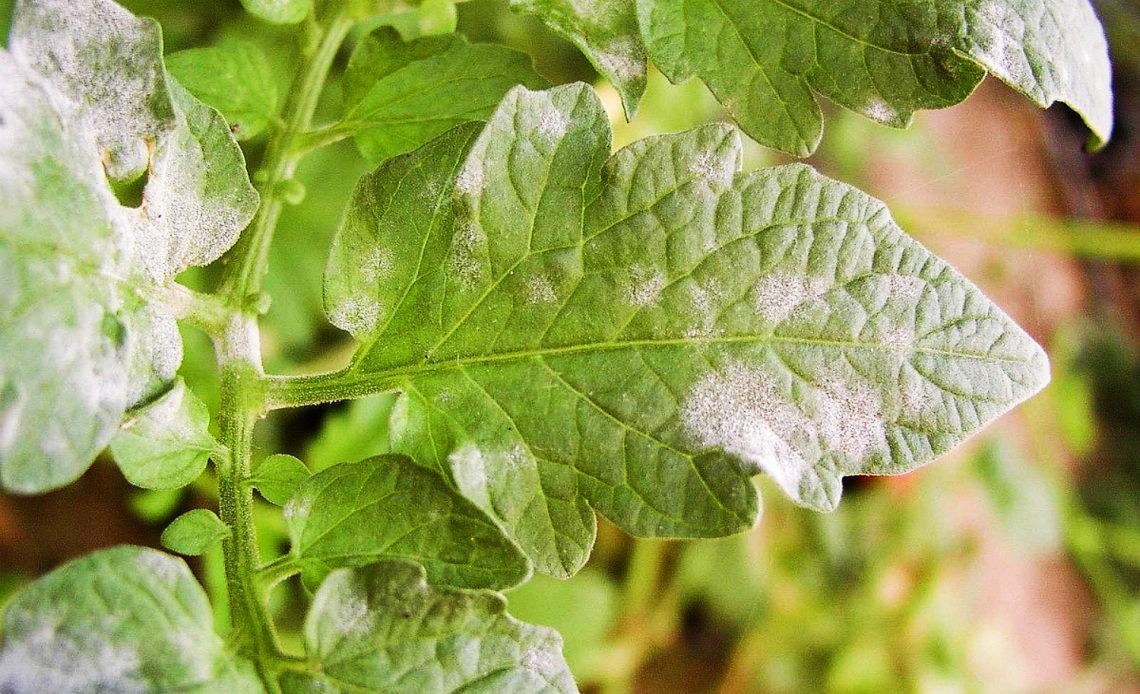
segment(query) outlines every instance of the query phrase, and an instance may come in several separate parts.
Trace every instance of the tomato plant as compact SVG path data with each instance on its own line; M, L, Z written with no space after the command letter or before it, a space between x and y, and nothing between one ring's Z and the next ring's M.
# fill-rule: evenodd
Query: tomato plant
M539 573L565 579L582 569L595 542L596 512L635 537L719 538L751 528L761 507L752 478L762 471L795 503L823 511L837 507L844 475L899 474L931 461L1046 385L1046 353L968 280L905 234L880 202L801 163L743 172L741 134L797 157L812 153L824 130L819 96L887 125L906 126L915 111L958 104L990 73L1042 106L1063 101L1084 118L1096 148L1112 131L1109 69L1101 27L1086 0L823 1L665 0L514 0L575 45L618 90L628 118L634 118L652 61L670 80L702 79L734 121L640 140L614 153L609 119L595 90L584 83L550 86L523 52L458 36L453 2L361 0L242 0L249 14L289 27L300 56L293 85L279 95L268 56L255 43L230 41L164 56L161 27L106 0L16 0L8 49L0 55L0 271L4 290L0 303L0 480L8 491L34 495L70 484L107 448L131 484L160 491L186 487L213 465L219 503L178 516L162 535L169 550L191 556L222 544L230 629L218 637L207 596L182 560L156 550L122 545L62 566L16 595L4 612L0 691L37 691L575 691L556 632L512 619L500 594ZM273 237L283 211L306 193L295 176L302 158L350 137L371 169L356 185L328 253L323 292L328 320L356 341L344 367L317 374L266 373L259 341ZM385 453L319 470L289 455L254 456L254 428L269 412L395 393L384 418ZM221 395L215 414L183 379L180 322L207 334L215 345ZM311 597L299 649L283 646L267 606L273 587L298 574ZM255 493L282 510L291 546L282 556L261 557L253 519ZM218 280L203 291L178 281L191 267L218 267ZM334 77L343 96L338 114L318 123L320 100ZM239 140L265 143L252 177ZM354 48L342 72L333 65L346 42Z

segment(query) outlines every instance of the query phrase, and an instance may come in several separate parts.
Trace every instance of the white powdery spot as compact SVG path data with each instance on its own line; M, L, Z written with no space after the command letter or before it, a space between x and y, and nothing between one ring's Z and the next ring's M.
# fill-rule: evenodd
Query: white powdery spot
M871 387L863 384L849 383L839 378L829 378L823 382L820 391L819 433L827 447L854 460L862 460L870 453L885 445L885 426L880 395Z
M892 300L913 303L920 299L927 284L922 278L908 275L891 274L885 276L886 290Z
M142 572L149 573L159 580L170 583L174 582L184 575L184 566L180 560L174 558L155 551L144 551L138 557L137 561Z
M485 175L482 162L478 158L472 157L465 164L457 176L455 182L455 188L462 196L477 197L483 192L485 185Z
M392 253L389 249L381 248L371 248L364 255L360 262L359 269L361 276L366 282L373 283L390 275L394 267Z
M636 57L639 52L637 45L631 40L627 38L613 40L604 48L593 52L594 58L601 72L618 82L629 81L643 78L646 74L646 65L644 60L640 60Z
M1035 80L1022 44L1026 31L1025 21L1006 0L987 0L970 17L970 37L974 40L979 58L983 60L990 71L1018 83L1033 83Z
M0 691L21 693L28 692L115 692L121 694L142 694L150 689L138 671L140 660L137 650L130 645L109 643L93 633L82 638L58 632L54 625L43 624L21 637L10 635L0 656Z
M720 189L730 186L734 180L736 169L734 158L717 156L716 152L706 152L699 153L690 166L690 171L701 178L712 187Z
M626 300L635 307L646 307L656 304L667 283L665 273L657 268L638 265L631 268L632 283L627 289Z
M378 328L382 313L380 305L374 300L353 296L348 296L330 308L329 317L333 324L355 336L371 334Z
M466 443L449 455L448 460L456 484L466 497L482 508L491 508L489 489L489 485L486 461L481 450L474 443Z
M558 298L553 285L547 276L532 276L527 285L527 299L529 303L536 304L547 304L556 302Z
M522 666L526 669L536 673L542 674L550 672L556 668L556 661L546 650L535 648L526 651L523 655L521 662Z
M783 321L804 303L823 294L828 289L828 281L821 277L783 273L776 273L760 278L754 289L756 311L766 321L777 324Z
M685 337L691 338L708 337L716 335L717 305L722 297L720 286L715 280L710 280L706 285L690 284L690 293L695 313L693 317L696 322L685 331Z
M479 258L479 254L486 240L485 234L480 226L473 222L469 222L456 232L453 238L452 247L449 260L449 268L464 289L471 289L476 285L482 273L483 264Z
M313 502L312 496L306 495L299 497L295 497L286 504L284 511L284 515L288 521L301 521L307 519L311 513Z
M880 336L880 342L887 347L898 350L905 350L914 348L916 337L915 331L911 328L898 328L887 331Z
M542 106L538 114L537 132L547 140L556 141L564 137L568 130L570 122L569 117L564 113L551 101L547 101Z
M340 634L362 635L367 634L375 628L375 618L369 608L367 595L362 587L353 584L348 593L338 596L339 602L334 617L335 630Z
M787 444L787 439L805 426L805 418L779 389L771 374L733 362L721 372L712 372L703 377L690 392L682 407L681 418L690 435L703 447L722 450L759 467L790 495L797 496L801 480L809 471L809 466L801 454Z
M862 110L865 115L874 120L883 123L892 123L897 121L899 117L898 112L890 105L884 101L878 99L874 99L866 104Z

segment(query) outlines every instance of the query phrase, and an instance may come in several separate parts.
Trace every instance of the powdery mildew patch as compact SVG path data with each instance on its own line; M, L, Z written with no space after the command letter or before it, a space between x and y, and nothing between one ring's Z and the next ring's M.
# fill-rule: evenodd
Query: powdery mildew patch
M353 296L349 296L344 298L338 303L329 308L329 317L333 324L355 336L366 335L372 333L379 327L382 311L379 303L372 299Z
M603 73L611 76L618 81L630 81L644 78L646 74L646 66L645 62L634 57L638 51L637 47L632 40L624 38L614 40L603 48L593 52L594 58L599 68Z
M140 658L137 650L130 645L112 643L93 633L82 637L59 630L50 619L41 619L30 625L32 617L26 616L18 634L10 634L0 655L0 692L115 692L121 694L143 694L150 689L139 672Z
M769 373L734 362L719 372L710 372L695 385L682 405L681 418L689 434L704 448L722 450L760 468L791 496L797 497L801 480L810 472L810 466L800 453L787 444L788 436L807 425L805 418L779 389L776 381Z
M359 265L359 271L362 278L367 282L374 283L389 276L394 268L392 253L389 249L376 247L372 247L365 251Z
M547 95L547 99L542 105L538 113L537 132L547 140L554 142L565 136L571 123L569 117L558 108Z
M471 289L476 285L482 273L483 264L478 255L486 241L485 234L481 227L473 222L467 222L461 228L457 229L453 238L451 251L449 259L449 268L464 289Z
M638 264L631 269L632 283L627 289L626 298L631 305L638 307L646 307L656 304L667 283L665 273L659 269Z
M697 155L690 166L690 171L699 177L711 186L717 189L724 189L731 185L734 179L736 171L735 158L718 156L715 152L704 151Z
M488 479L487 464L482 451L473 443L466 443L451 453L447 458L456 484L466 497L482 508L491 508Z
M541 275L531 277L527 284L527 299L530 304L548 304L556 302L558 297L553 285L548 277Z
M761 318L774 324L782 322L804 303L823 294L828 289L828 281L821 277L778 272L761 278L756 284L754 290L754 306Z
M367 592L358 580L352 580L346 584L337 596L338 603L333 616L334 628L338 634L363 636L369 633L375 628L375 613L369 609Z

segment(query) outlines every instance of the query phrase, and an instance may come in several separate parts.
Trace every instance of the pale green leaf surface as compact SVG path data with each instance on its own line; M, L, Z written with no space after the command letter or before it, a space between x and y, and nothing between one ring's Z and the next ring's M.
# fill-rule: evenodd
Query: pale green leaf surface
M437 473L419 466L402 456L382 456L356 463L341 463L315 475L301 487L284 508L294 554L303 562L315 562L323 567L362 566L384 558L411 559L426 567L431 583L466 588L505 588L519 584L529 576L530 566L520 550L509 541L486 514L451 488Z
M213 511L206 509L195 509L178 516L163 532L161 538L162 545L175 552L190 556L199 556L229 536L230 530Z
M240 140L252 139L265 130L277 116L279 99L276 80L268 60L260 48L254 43L245 41L229 41L216 46L185 50L166 56L165 60L168 71L193 95L218 111L227 119L236 138Z
M345 114L339 127L355 134L356 143L365 158L374 164L416 148L452 127L468 121L486 119L507 91L519 83L532 88L546 86L546 80L535 72L529 57L523 53L494 44L471 44L459 35L435 36L404 42L392 27L382 27L361 41L350 60L344 79Z
M253 484L267 501L279 506L284 505L297 490L303 482L311 477L311 473L303 461L293 456L282 454L277 454L268 457L258 466Z
M263 691L253 666L243 658L227 651L221 638L214 632L208 599L183 561L151 549L124 546L100 551L65 565L27 587L10 602L4 612L4 638L0 653L0 691L22 694L37 692L115 692L119 694L162 692L255 694Z
M602 76L611 81L621 96L627 117L632 119L647 86L648 71L646 49L639 36L635 3L628 0L598 0L586 3L574 0L511 0L511 7L517 11L535 15L557 33L576 45L589 59Z
M1044 353L1032 340L968 281L900 231L881 202L799 165L739 175L740 143L735 130L721 125L640 141L609 158L609 124L593 91L579 84L543 92L513 91L461 161L475 128L461 128L362 180L334 246L325 283L329 316L363 342L345 378L371 379L405 392L394 416L393 448L447 473L466 496L494 514L544 573L570 575L586 561L595 530L590 505L634 535L698 537L730 534L751 526L759 507L750 476L763 469L797 502L823 510L836 507L844 474L898 474L929 461L1042 387L1049 377ZM358 260L370 252L391 258L391 272L373 274Z
M129 353L121 309L124 297L114 278L121 244L107 208L115 202L105 183L93 141L76 136L77 125L63 123L52 102L56 97L5 52L0 52L0 209L0 311L0 419L0 477L6 489L26 493L66 484L80 474L115 432L128 402L127 375L122 365Z
M304 626L305 645L310 658L319 664L320 672L311 676L286 676L281 683L286 694L317 692L419 694L426 692L461 692L472 694L525 694L568 693L578 691L561 655L561 638L553 630L520 622L507 615L505 601L497 593L460 591L428 586L423 569L409 562L384 561L362 569L346 569L333 572L316 593Z
M313 7L313 0L241 0L242 4L248 12L268 22L278 24L296 24L305 19Z
M153 399L168 388L182 359L181 339L168 307L155 301L163 286L186 267L210 263L226 251L254 214L259 200L246 175L244 159L223 118L165 77L161 59L161 38L155 22L138 20L109 0L22 0L16 4L11 38L12 52L0 55L4 98L0 103L0 183L5 203L0 214L0 245L6 277L0 349L12 357L0 370L0 478L7 489L37 493L66 484L81 474L113 435L125 409ZM113 195L106 175L126 179L150 168L140 208L122 207Z
M880 122L904 127L916 110L950 106L966 98L987 70L1043 107L1062 100L1083 116L1092 131L1094 146L1106 141L1112 131L1111 74L1103 31L1088 0L861 0L839 4L827 0L637 0L640 28L652 59L674 82L697 76L704 80L744 130L759 142L803 157L815 150L822 134L822 113L813 92Z
M127 480L137 486L148 489L176 489L190 484L202 473L218 444L209 432L210 414L206 405L179 378L169 391L158 399L127 418L119 432L110 443L111 452Z

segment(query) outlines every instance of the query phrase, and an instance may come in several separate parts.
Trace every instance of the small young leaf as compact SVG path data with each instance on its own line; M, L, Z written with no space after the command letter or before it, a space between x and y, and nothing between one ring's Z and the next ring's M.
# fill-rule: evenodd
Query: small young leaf
M325 283L329 317L362 341L347 377L372 380L404 391L392 447L450 476L465 495L497 519L544 573L572 575L587 558L595 527L590 505L633 535L699 537L731 534L751 526L759 507L750 476L763 469L798 503L824 510L836 507L845 474L899 474L931 460L1042 387L1049 378L1043 350L971 284L900 231L881 202L796 164L738 176L742 150L736 130L721 125L640 141L610 157L609 121L592 89L578 84L544 92L512 91L480 135L474 126L460 127L414 153L391 161L361 181L333 248Z
M265 459L257 469L253 484L264 498L271 503L280 506L284 505L297 490L303 482L310 478L311 474L305 463L291 455L277 454Z
M700 76L746 132L761 143L804 157L816 149L822 133L822 112L812 91L881 123L905 127L915 110L944 107L960 102L972 92L987 70L1043 107L1062 100L1082 115L1091 129L1093 146L1107 141L1112 129L1111 76L1104 33L1088 0L945 0L935 3L870 0L840 3L824 0L637 0L641 31L653 60L674 83Z
M493 694L573 693L578 691L561 655L561 638L552 630L519 622L508 615L504 599L496 593L451 590L429 586L423 569L410 562L388 560L360 569L342 569L331 574L317 592L305 622L304 637L307 655L319 664L319 671L311 675L289 674L281 679L285 694L316 692L370 692L389 694L420 694L424 692L461 692Z
M437 473L418 466L403 456L381 456L357 463L339 464L312 477L292 498L284 509L295 555L303 561L315 560L323 567L360 566L385 558L413 559L426 567L432 583L465 588L509 588L525 580L531 571L527 560L485 513L454 491Z
M313 6L313 0L241 0L243 7L252 14L268 22L278 24L297 24L307 17Z
M177 553L190 556L199 556L230 535L230 530L213 511L206 509L194 509L176 518L162 533L161 540L163 546Z
M220 112L230 124L231 130L239 141L257 137L276 118L278 110L278 97L276 81L267 58L256 44L243 41L233 41L216 46L185 50L166 56L166 66L172 76L194 96Z
M10 290L0 302L0 346L5 354L21 356L0 366L0 481L9 489L32 494L65 485L81 474L112 437L126 408L148 402L168 388L182 358L181 339L169 310L154 299L186 267L211 263L229 248L256 211L259 200L246 175L244 159L223 118L164 76L158 24L138 19L109 0L20 0L15 7L11 37L12 53L0 52L0 111L4 137L0 139L0 256ZM149 168L141 206L136 209L120 206L106 178L128 180ZM54 332L48 350L42 338L46 329Z
M110 443L111 452L125 477L136 486L148 489L177 489L190 483L202 473L218 444L209 432L210 413L205 404L179 379L171 390L159 399L128 418L122 429Z
M646 50L638 32L636 4L629 0L596 0L587 4L571 0L511 0L511 7L516 10L537 16L553 30L577 46L589 59L602 76L610 80L621 95L627 117L631 120L646 89L648 72Z
M259 694L264 691L253 665L243 657L228 651L210 621L210 606L204 593L183 561L150 549L125 546L103 550L64 565L27 587L6 606L3 624L4 643L0 651L0 692L231 692L235 694Z
M501 46L489 44L471 44L459 35L436 36L404 42L392 27L382 27L360 42L350 61L344 78L345 114L340 127L355 134L356 142L364 157L374 164L417 147L450 128L464 122L486 118L509 89L520 83L536 88L546 86L546 80L535 72L527 55Z

